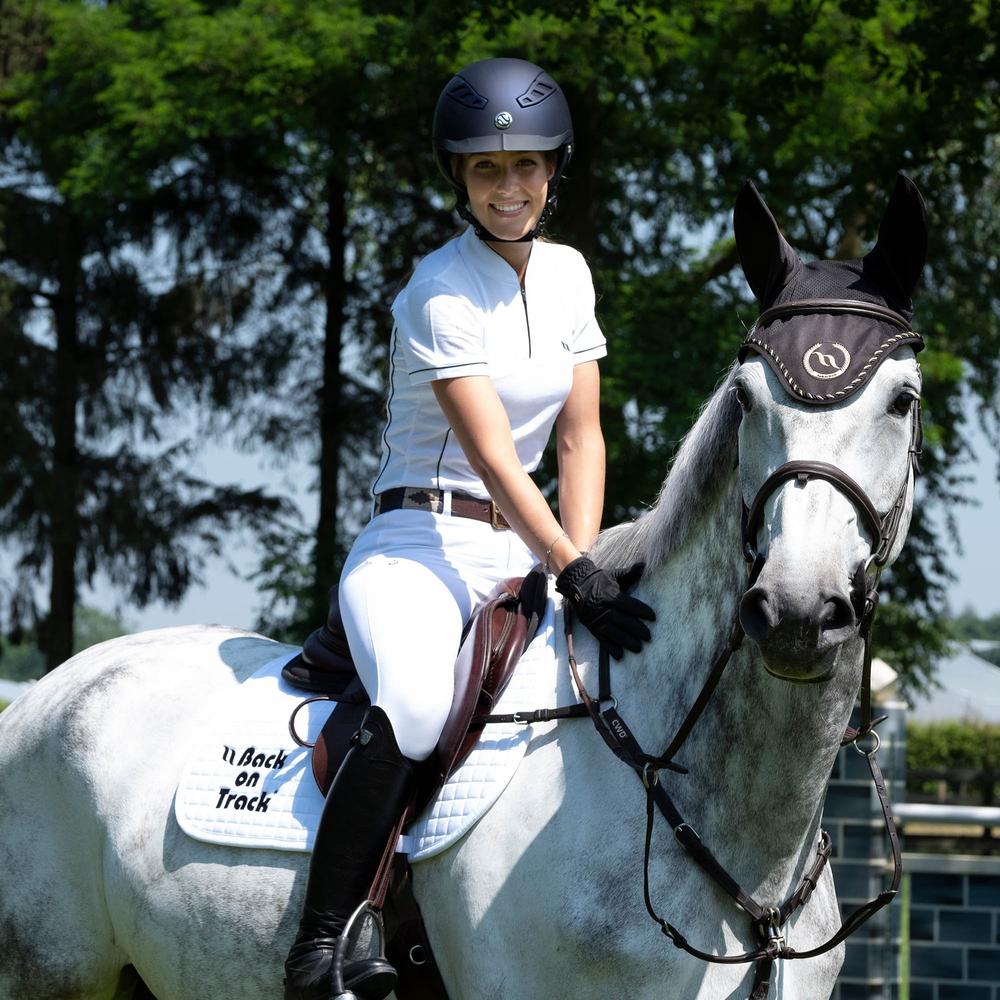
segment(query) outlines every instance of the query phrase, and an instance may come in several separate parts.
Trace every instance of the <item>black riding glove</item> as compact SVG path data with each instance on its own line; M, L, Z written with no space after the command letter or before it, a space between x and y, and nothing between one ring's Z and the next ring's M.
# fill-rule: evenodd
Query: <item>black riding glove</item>
M608 650L615 659L621 659L624 647L634 652L640 651L642 642L650 639L650 631L642 620L655 621L655 612L642 601L627 595L627 591L638 581L644 569L644 563L636 563L630 567L609 572L601 569L588 557L581 556L566 566L556 579L556 590L570 601L579 619Z

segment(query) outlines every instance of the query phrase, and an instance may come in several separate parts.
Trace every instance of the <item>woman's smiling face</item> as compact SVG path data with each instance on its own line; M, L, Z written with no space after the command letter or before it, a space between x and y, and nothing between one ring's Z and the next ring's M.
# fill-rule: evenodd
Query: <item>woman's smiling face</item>
M503 240L515 240L531 232L537 223L545 205L549 179L553 176L554 166L543 152L503 151L467 154L461 166L461 179L466 186L471 210L486 230Z

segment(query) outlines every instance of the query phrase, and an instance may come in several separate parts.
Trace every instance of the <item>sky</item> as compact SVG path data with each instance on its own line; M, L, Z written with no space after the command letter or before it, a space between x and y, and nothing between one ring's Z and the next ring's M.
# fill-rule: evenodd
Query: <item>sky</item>
M221 624L250 629L256 622L263 600L253 581L247 579L257 566L258 556L250 537L231 536L225 557L208 559L203 585L191 587L182 602L175 606L157 602L140 609L122 604L121 598L105 580L98 579L94 588L81 593L81 602L108 612L116 612L131 632L189 624ZM220 444L209 444L200 452L190 469L191 473L218 484L231 483L246 489L258 487L293 500L310 528L316 522L317 498L309 489L312 473L304 458L291 462L279 469L272 466L266 456L245 454L236 448Z
M969 607L983 616L1000 612L1000 588L997 584L997 564L1000 553L1000 486L996 480L997 457L973 419L970 423L970 443L977 458L964 469L972 477L965 494L977 503L963 506L956 511L962 552L952 551L948 561L957 578L948 590L951 609L957 613ZM222 558L210 561L203 586L192 588L178 607L155 604L141 610L125 608L122 615L130 630L135 631L185 624L214 623L251 628L262 602L253 583L242 578L253 569L257 555L247 540L235 539L229 553L236 572ZM245 487L262 486L275 491L281 490L295 499L310 526L315 520L316 496L308 491L310 472L304 460L279 471L268 467L262 460L224 446L212 445L204 451L194 471L219 482L236 482ZM116 609L116 596L107 585L99 585L95 590L82 595L84 602L108 611Z

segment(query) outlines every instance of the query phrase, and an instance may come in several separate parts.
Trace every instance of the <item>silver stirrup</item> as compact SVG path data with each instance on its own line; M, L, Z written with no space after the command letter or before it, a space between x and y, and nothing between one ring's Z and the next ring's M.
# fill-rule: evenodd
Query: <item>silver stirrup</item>
M365 900L356 908L347 921L337 943L332 966L331 1000L361 1000L354 992L346 989L343 976L343 970L348 961L380 958L385 960L385 929L381 915L372 905L370 900Z

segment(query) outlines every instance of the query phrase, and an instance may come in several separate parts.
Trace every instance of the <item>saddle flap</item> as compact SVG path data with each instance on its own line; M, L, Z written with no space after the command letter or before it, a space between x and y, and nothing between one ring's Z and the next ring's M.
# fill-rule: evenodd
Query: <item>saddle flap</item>
M452 707L435 751L436 777L442 783L476 742L484 726L471 724L474 716L489 714L505 690L521 656L535 635L544 612L547 595L547 577L539 567L522 578L511 578L500 583L476 611L467 626L455 666L455 687Z
M369 699L365 696L348 702L338 702L334 710L329 717L315 743L311 757L312 772L317 785L325 797L350 746L352 739L360 728L369 706ZM355 678L357 688L364 692L359 680Z

